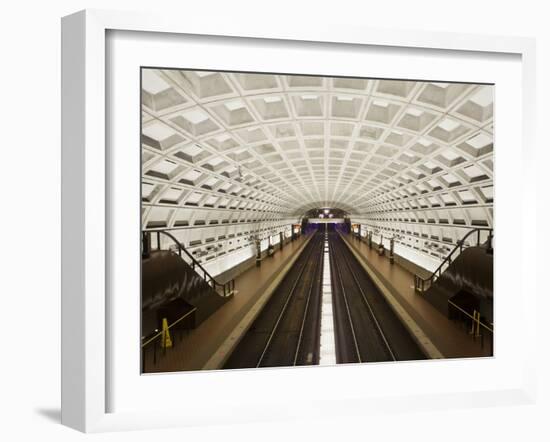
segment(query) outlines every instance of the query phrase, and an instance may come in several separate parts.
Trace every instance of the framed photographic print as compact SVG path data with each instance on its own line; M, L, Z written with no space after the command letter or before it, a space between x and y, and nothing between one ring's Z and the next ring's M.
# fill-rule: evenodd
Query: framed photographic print
M315 26L285 31L238 22L218 27L200 20L182 27L175 18L87 10L63 19L63 366L62 423L83 431L243 422L277 418L367 414L371 412L529 402L535 390L530 335L536 329L526 308L536 294L524 264L530 251L525 228L514 223L515 201L521 201L528 217L534 195L513 183L533 154L534 45L527 39L331 27L330 32Z

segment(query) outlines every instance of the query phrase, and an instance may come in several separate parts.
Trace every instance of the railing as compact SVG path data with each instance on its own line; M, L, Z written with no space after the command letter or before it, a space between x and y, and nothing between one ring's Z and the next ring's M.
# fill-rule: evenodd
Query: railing
M208 272L196 259L192 254L187 251L184 247L173 235L166 231L160 230L154 231L142 231L142 240L143 250L149 250L151 242L151 234L155 234L157 243L157 250L161 250L161 235L164 235L171 239L175 244L177 248L179 256L183 259L183 255L190 259L190 264L193 270L200 275L202 274L203 279L219 294L225 297L232 295L235 289L235 283L234 278L224 283L221 283L215 280Z
M482 349L484 345L486 338L489 339L490 349L489 349L491 356L493 352L493 334L494 336L493 324L486 324L482 321L480 312L474 310L472 315L452 301L448 300L449 308L455 309L465 322L467 328L467 332L471 335L473 340L479 340Z
M464 243L471 235L476 234L476 247L482 245L481 240L481 232L486 231L488 234L486 245L488 252L492 251L493 229L489 228L475 228L470 231L459 241L455 247L437 268L428 278L424 278L416 274L414 276L414 287L417 292L423 293L430 288L441 275L443 272L462 251L469 246Z
M146 373L150 363L156 365L160 356L166 355L166 349L176 345L177 339L171 337L170 333L174 334L177 330L180 334L178 338L183 339L182 330L175 329L174 326L178 325L185 319L190 317L198 309L194 308L189 311L167 326L160 331L156 330L149 336L142 337L141 349L142 357L142 372Z

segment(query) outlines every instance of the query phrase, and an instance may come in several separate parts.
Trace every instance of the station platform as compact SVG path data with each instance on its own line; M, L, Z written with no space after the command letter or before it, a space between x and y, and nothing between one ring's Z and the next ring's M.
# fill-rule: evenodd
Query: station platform
M375 281L387 298L391 298L391 302L398 315L407 318L407 326L414 329L418 339L425 342L419 342L423 347L428 348L432 357L455 358L492 356L492 349L490 344L486 343L482 346L479 340L474 340L461 324L454 322L446 317L414 290L414 274L397 263L391 264L387 256L379 255L375 247L369 248L367 243L351 235L341 234L342 237L367 271L374 276ZM419 275L425 277L430 273L426 271L424 275Z
M164 355L158 359L154 365L148 363L144 374L155 373L208 369L212 370L221 368L226 359L282 279L290 269L310 239L312 235L302 235L293 241L286 243L281 250L277 246L274 255L263 258L260 266L253 265L235 278L235 286L236 294L196 328L189 331L181 337L174 337L175 344L173 348L168 349Z

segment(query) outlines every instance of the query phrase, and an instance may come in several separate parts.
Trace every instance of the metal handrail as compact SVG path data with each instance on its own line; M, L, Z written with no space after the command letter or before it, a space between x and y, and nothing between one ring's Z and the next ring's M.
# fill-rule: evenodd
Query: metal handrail
M487 249L492 250L493 228L476 228L469 231L462 239L457 242L457 244L437 268L429 277L425 278L417 274L414 275L414 286L416 290L422 293L430 287L441 275L445 264L450 265L453 260L453 256L458 249L462 253L466 239L471 235L477 233L476 246L481 246L481 231L489 231Z
M223 288L223 296L226 297L232 294L235 288L235 283L234 278L224 283L221 283L215 280L208 272L182 244L169 232L162 230L156 230L157 244L157 249L161 250L160 234L163 234L170 238L177 246L180 259L182 256L182 251L191 261L191 266L194 271L198 273L196 269L198 267L203 274L203 278L207 283L211 285L215 291L217 286ZM143 231L143 235L150 235L152 232Z
M449 300L448 299L448 304L449 304L464 314L468 317L473 321L477 323L482 327L489 331L490 333L494 333L493 329L491 328L487 325L483 323L480 319L476 318L463 309L453 302Z
M166 355L167 341L169 337L168 333L173 327L196 312L197 308L195 307L184 314L165 328L164 327L164 322L161 331L156 330L151 334L141 338L142 368L142 372L146 373L146 363L147 359L146 355L148 347L152 342L153 345L153 365L156 365L158 356L157 352L159 342L163 350L162 354ZM175 340L173 344L175 346Z
M161 331L155 334L151 337L150 338L146 337L142 338L143 339L147 339L147 341L141 344L142 349L143 348L164 334L166 330L161 330ZM189 316L197 310L196 306L195 308L186 313L175 321L169 325L168 324L167 330L169 330L174 326Z

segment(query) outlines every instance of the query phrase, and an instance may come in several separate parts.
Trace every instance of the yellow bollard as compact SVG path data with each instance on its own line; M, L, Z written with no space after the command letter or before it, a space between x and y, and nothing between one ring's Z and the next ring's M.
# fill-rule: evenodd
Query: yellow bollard
M164 348L168 348L172 347L172 343L168 326L167 318L163 318L162 325L162 334L161 347Z
M477 314L477 312L475 309L473 312L473 317L472 321L471 330L469 334L474 335L475 331L475 326Z

